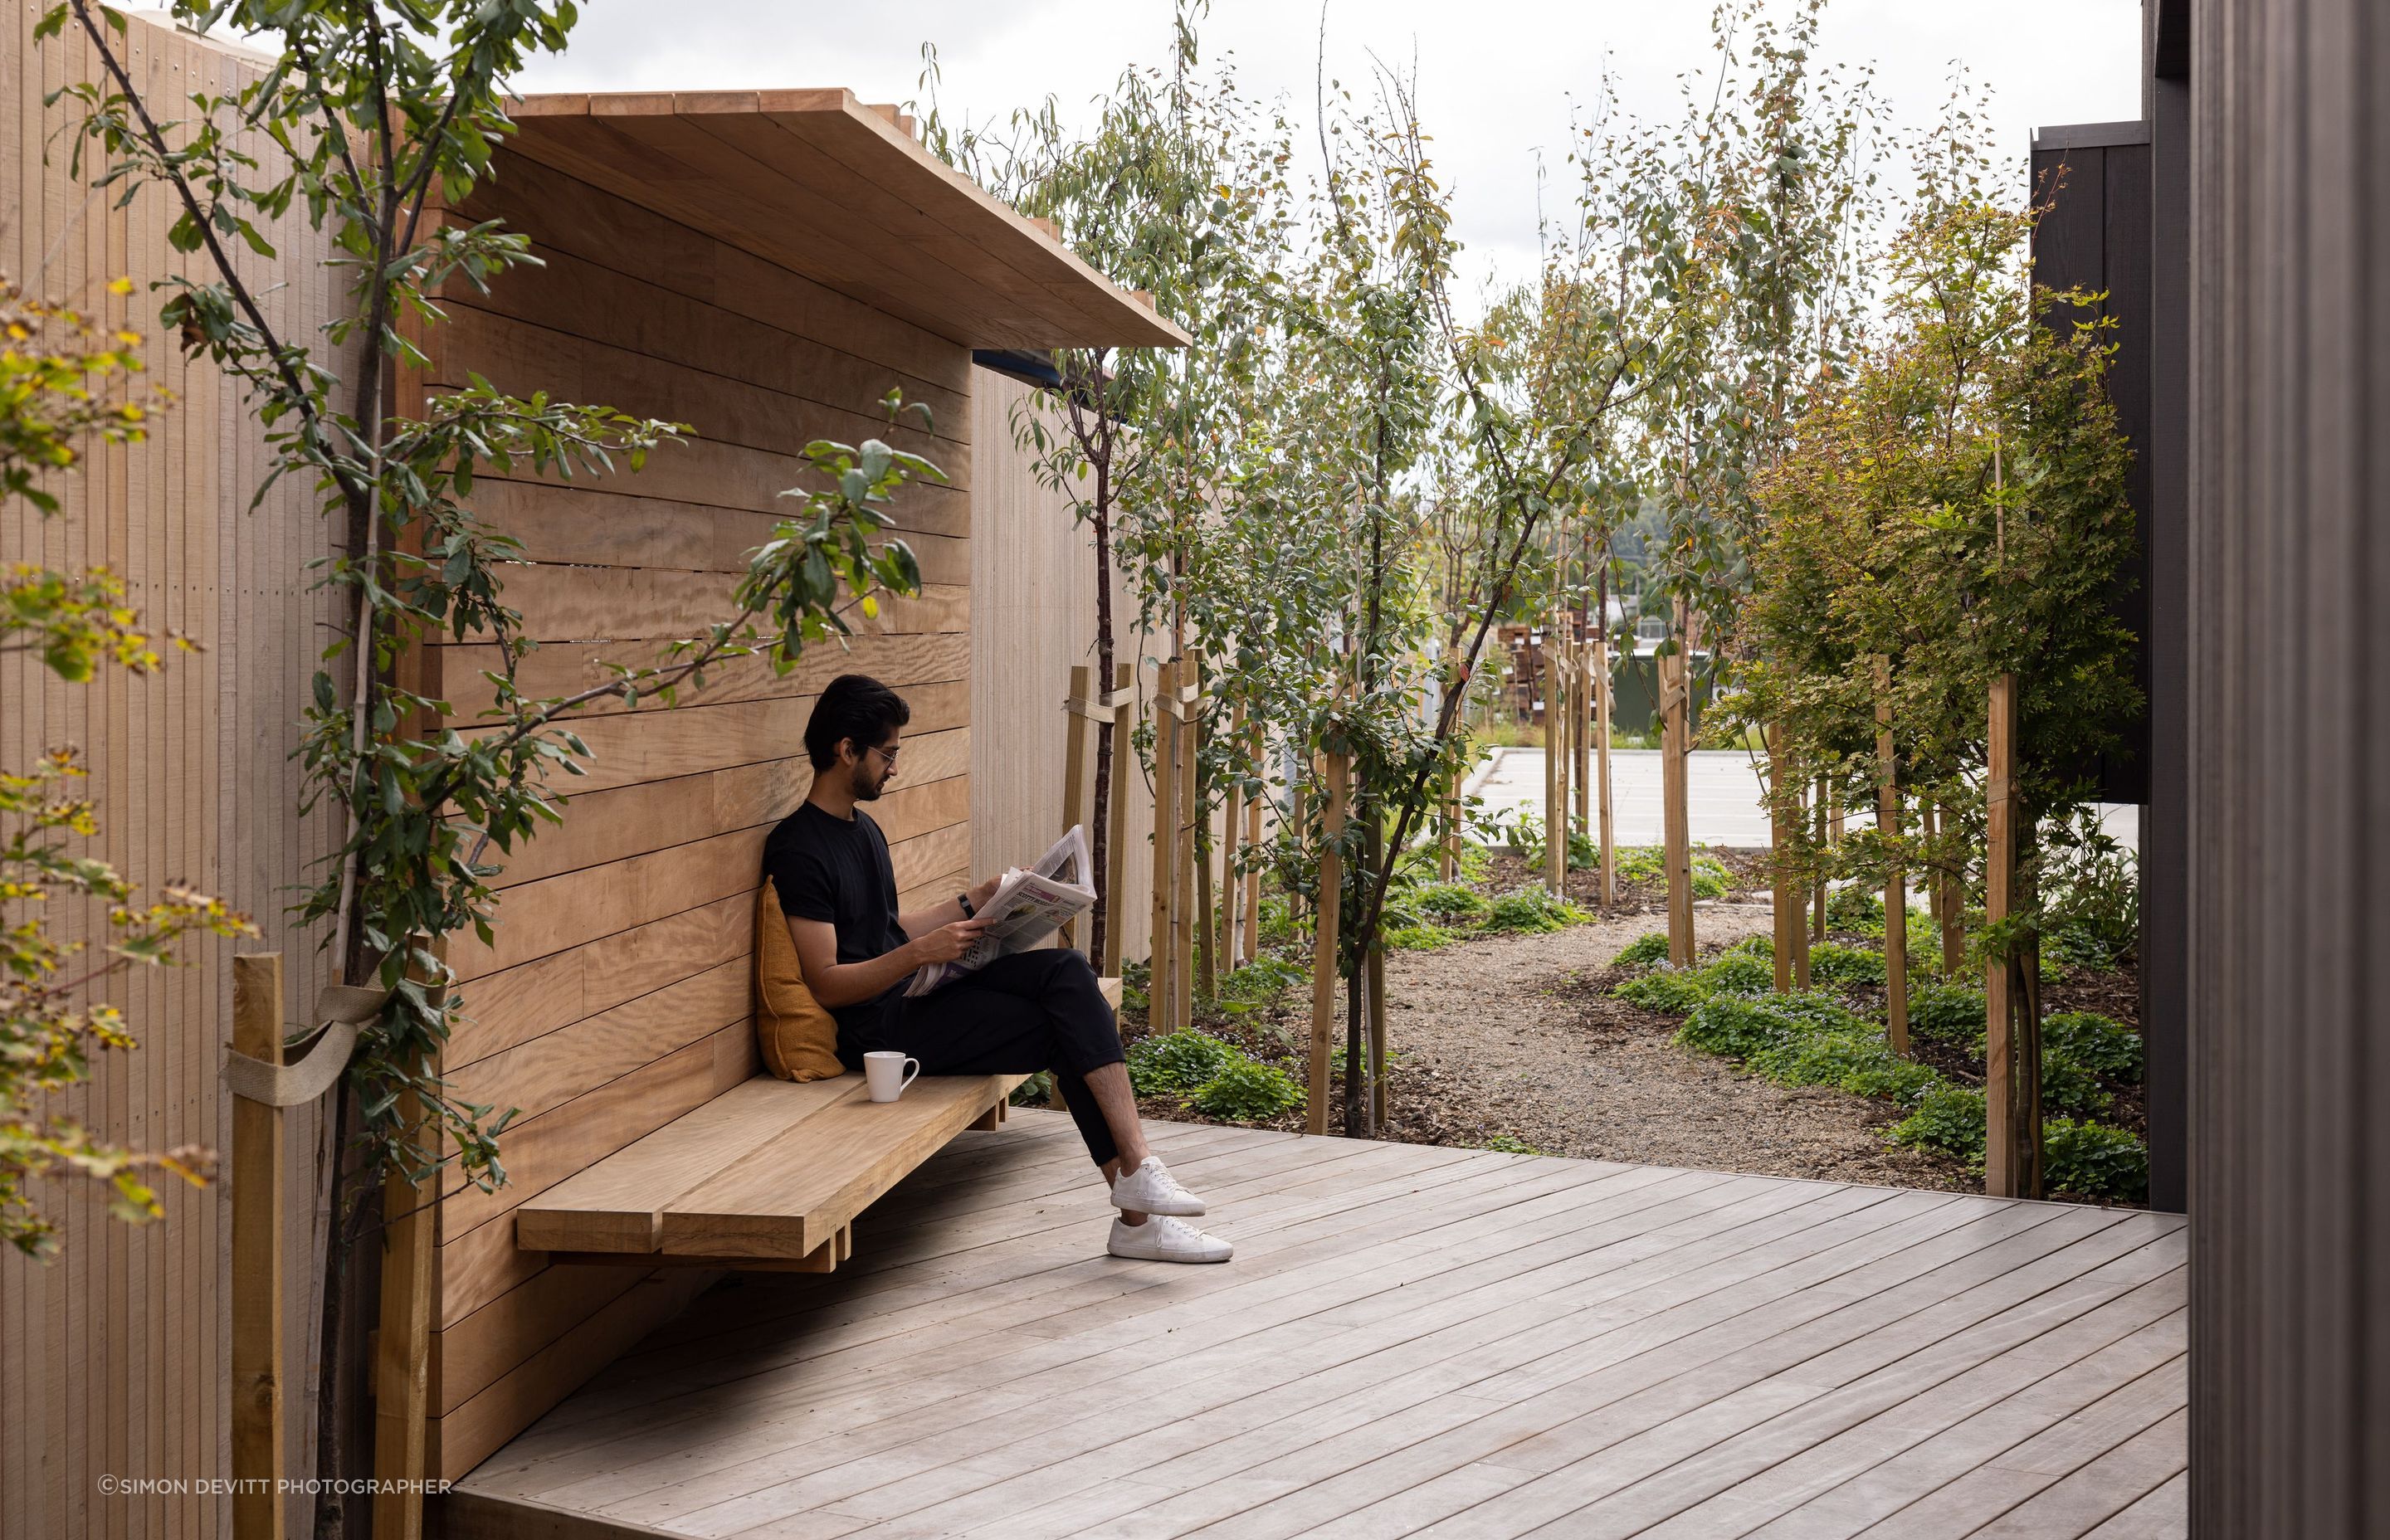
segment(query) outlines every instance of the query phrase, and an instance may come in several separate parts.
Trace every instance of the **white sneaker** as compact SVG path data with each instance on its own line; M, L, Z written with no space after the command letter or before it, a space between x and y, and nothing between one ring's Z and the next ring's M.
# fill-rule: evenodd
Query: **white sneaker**
M1206 1213L1203 1202L1180 1186L1156 1156L1149 1155L1137 1168L1124 1173L1111 1187L1111 1201L1116 1209L1163 1215L1199 1216Z
M1197 1228L1179 1218L1156 1213L1142 1225L1132 1226L1118 1219L1112 1221L1107 1250L1112 1257L1184 1264L1224 1263L1232 1257L1233 1244Z

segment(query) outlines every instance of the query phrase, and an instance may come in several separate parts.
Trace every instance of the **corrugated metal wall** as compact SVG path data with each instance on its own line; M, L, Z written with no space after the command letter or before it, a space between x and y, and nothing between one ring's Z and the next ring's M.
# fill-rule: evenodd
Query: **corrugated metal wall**
M333 841L326 823L297 818L296 720L330 613L310 586L309 563L328 551L328 530L295 480L246 512L266 461L235 390L155 337L157 299L145 285L173 269L167 202L151 192L122 212L68 179L67 104L45 109L45 96L96 68L75 32L35 48L29 35L42 7L17 6L0 25L0 264L28 290L148 334L147 383L178 396L146 445L93 452L53 520L14 505L0 519L0 561L115 568L151 622L186 633L204 647L146 682L109 673L89 686L64 686L22 656L0 657L0 764L21 769L46 745L81 747L104 829L93 850L146 887L178 879L227 897L266 931L251 947L282 949L293 1010L313 1000L321 979L313 938L291 930L282 913ZM45 1267L10 1251L0 1257L0 1537L215 1535L228 1521L228 1504L213 1497L105 1495L101 1477L211 1478L227 1465L229 1204L223 1184L197 1191L173 1184L164 1222L140 1229L111 1223L88 1186L49 1186L40 1201L64 1222L64 1256ZM194 966L119 979L104 992L125 1008L142 1046L96 1059L92 1082L54 1108L144 1147L226 1146L231 1120L217 1072L230 1018L230 943L192 942L184 953ZM284 1310L287 1369L295 1386L309 1380L322 1160L313 1110L290 1117L286 1187L294 1202ZM156 101L234 90L253 66L226 52L135 19L126 44L135 78ZM334 298L302 227L274 235L286 259L265 304L287 336L306 340ZM294 1401L288 1417L289 1468L304 1472L313 1446L308 1405ZM129 298L105 292L120 275L140 285ZM89 935L90 912L56 918Z
M2382 809L2390 760L2390 634L2381 622L2390 571L2390 22L2377 0L2197 0L2189 59L2192 139L2190 832L2192 1532L2210 1540L2333 1540L2390 1531L2390 1014L2377 970L2390 952L2390 821Z

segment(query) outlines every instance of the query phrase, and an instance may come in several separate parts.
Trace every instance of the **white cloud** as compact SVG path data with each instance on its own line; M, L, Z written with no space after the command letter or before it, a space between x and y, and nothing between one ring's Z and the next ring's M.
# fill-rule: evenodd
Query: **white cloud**
M922 41L936 43L944 67L944 102L980 119L1056 96L1067 122L1131 63L1160 63L1170 43L1169 0L1094 5L1072 0L1022 0L1008 6L929 0L903 6L826 6L770 0L598 0L586 6L568 56L541 62L517 83L523 90L638 90L844 85L870 102L916 97ZM1417 59L1421 108L1478 276L1532 272L1538 151L1557 168L1573 108L1591 101L1606 59L1631 111L1672 115L1680 76L1710 65L1709 6L1700 0L1522 0L1455 6L1447 0L1334 0L1326 12L1329 73L1355 83L1366 78L1371 55L1406 69ZM1933 120L1957 63L1991 88L1992 147L2021 160L2037 125L2138 117L2139 9L2136 0L1833 0L1820 49L1831 61L1872 64L1895 123L1912 126ZM1200 30L1207 54L1232 53L1249 91L1265 98L1283 95L1308 118L1321 13L1315 0L1218 0Z

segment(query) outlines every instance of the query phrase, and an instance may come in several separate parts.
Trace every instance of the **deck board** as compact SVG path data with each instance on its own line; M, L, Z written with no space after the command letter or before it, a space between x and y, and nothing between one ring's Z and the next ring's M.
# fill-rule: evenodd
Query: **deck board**
M463 1482L483 1504L536 1503L544 1532L702 1535L1253 1540L1288 1535L1821 1540L1862 1534L2109 1539L2181 1534L2185 1501L2184 1229L2178 1217L1833 1184L1181 1125L1157 1126L1154 1142L1240 1249L1227 1267L1172 1270L1102 1256L1103 1199L1063 1118L1035 1111L958 1139L856 1220L854 1262L830 1277L761 1277L705 1297Z

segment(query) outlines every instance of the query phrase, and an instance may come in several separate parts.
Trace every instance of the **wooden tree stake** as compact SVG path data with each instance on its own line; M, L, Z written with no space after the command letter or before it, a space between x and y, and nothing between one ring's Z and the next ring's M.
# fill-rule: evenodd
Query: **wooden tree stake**
M1093 777L1091 773L1098 724L1087 712L1095 708L1092 687L1093 670L1087 665L1073 665L1069 672L1069 693L1065 702L1066 756L1062 827L1086 826L1092 822ZM1078 916L1063 926L1060 938L1063 946L1085 948L1089 939ZM1109 903L1109 889L1099 901Z
M1247 872L1241 879L1244 912L1241 960L1249 963L1256 957L1260 925L1261 874L1258 868ZM1263 797L1254 797L1246 807L1246 843L1250 849L1260 849L1263 830ZM1251 756L1258 777L1267 786L1264 733L1257 724L1251 728Z
M400 1173L386 1176L382 1197L384 1222L379 1324L374 1370L375 1478L386 1485L372 1496L374 1540L422 1540L424 1483L428 1471L429 1365L435 1285L437 1174L428 1176L419 1187ZM419 1141L436 1153L437 1131L425 1125L425 1110L418 1094L411 1090L402 1093L396 1108L403 1126L422 1128ZM421 1065L426 1075L439 1074L437 1056ZM434 944L435 955L444 955L444 942Z
M1814 790L1815 841L1821 853L1831 847L1840 817L1833 810L1833 795L1831 780L1820 776ZM1821 860L1813 879L1811 932L1813 940L1822 942L1827 936L1829 891L1825 866Z
M1903 868L1896 860L1888 868L1884 889L1887 1040L1892 1051L1906 1058L1910 1053L1907 977L1907 892ZM1890 661L1888 655L1877 655L1873 661L1876 701L1879 831L1886 841L1896 841L1902 833L1902 807L1897 783L1892 712Z
M282 1109L236 1095L233 1099L232 1219L231 1363L231 1473L238 1483L231 1499L235 1540L281 1540L284 1535L282 1344L284 1115ZM234 1010L231 1048L269 1066L282 1063L285 1012L281 953L238 955L233 960Z
M1103 901L1106 914L1104 944L1100 970L1103 977L1118 977L1121 973L1127 850L1127 767L1135 764L1131 745L1135 721L1134 666L1117 663L1113 687L1113 751L1111 764L1111 784L1108 808L1108 839Z
M1574 829L1590 834L1592 823L1590 761L1591 757L1592 677L1589 646L1581 638L1571 637L1571 665L1570 721L1572 800L1574 815Z
M1389 1117L1389 1092L1385 1070L1387 1048L1385 993L1385 956L1382 940L1373 939L1367 956L1368 1010L1368 1059L1370 1080L1370 1135L1382 1137Z
M1174 861L1177 890L1174 896L1176 953L1173 974L1176 994L1173 1023L1179 1028L1192 1026L1194 939L1199 919L1195 878L1201 855L1197 829L1205 814L1204 800L1199 781L1197 758L1201 707L1199 699L1201 675L1200 660L1183 659L1176 734L1179 761L1176 781L1178 852Z
M1223 967L1232 970L1237 965L1242 951L1240 886L1237 875L1244 799L1241 776L1232 772L1224 789L1220 873L1220 896ZM1232 757L1245 743L1245 707L1240 703L1233 711L1229 739Z
M1985 966L1986 1053L1985 1086L1986 1120L1985 1191L1991 1196L2019 1196L2014 1028L2013 970L2005 956L1992 956ZM1995 930L2010 917L2013 893L2015 847L2011 801L2014 764L2015 676L2003 674L1991 684L1987 734L1985 914L1987 926Z
M1660 694L1664 725L1663 757L1664 828L1671 964L1679 967L1691 966L1695 952L1690 870L1688 793L1690 738L1688 628L1684 604L1679 602L1675 646L1659 656Z
M1771 910L1775 991L1788 993L1793 986L1793 963L1797 949L1798 913L1794 907L1791 824L1777 798L1786 784L1786 760L1781 725L1770 724L1766 732L1770 772L1771 865Z
M1174 974L1176 953L1174 921L1176 889L1175 860L1177 850L1177 782L1179 717L1176 700L1181 666L1176 659L1158 665L1152 754L1153 815L1150 960L1149 988L1150 1027L1155 1033L1176 1030L1175 1009L1177 995Z
M1596 678L1596 711L1595 741L1598 783L1599 885L1600 903L1606 912L1615 905L1615 856L1611 747L1613 699L1612 670L1606 628L1598 632L1594 645L1594 671Z
M1544 670L1546 789L1545 810L1545 881L1548 892L1558 897L1564 892L1566 813L1564 805L1565 766L1564 711L1561 701L1565 690L1563 667L1555 627L1548 627L1541 655Z
M1323 1136L1327 1133L1330 1057L1334 1029L1334 995L1337 980L1342 871L1336 842L1344 826L1350 762L1339 751L1326 754L1324 772L1326 801L1322 810L1322 841L1318 871L1318 894L1316 916L1307 1115L1307 1132Z

